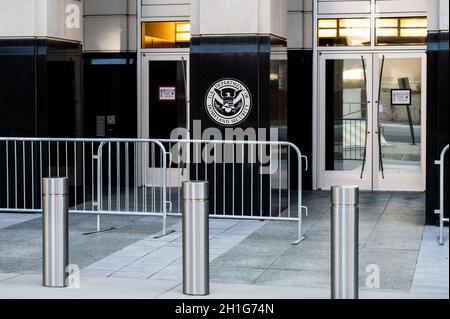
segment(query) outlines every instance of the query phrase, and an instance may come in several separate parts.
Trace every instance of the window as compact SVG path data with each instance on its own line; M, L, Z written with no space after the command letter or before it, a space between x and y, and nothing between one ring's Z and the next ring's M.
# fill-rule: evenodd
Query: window
M376 45L382 46L397 45L422 45L426 43L427 35L427 18L423 17L407 17L405 18L380 18L376 19Z
M370 19L366 18L352 18L350 19L318 19L318 40L319 46L370 46Z
M182 48L189 47L191 34L190 21L181 21L179 22L146 22L142 23L142 48Z

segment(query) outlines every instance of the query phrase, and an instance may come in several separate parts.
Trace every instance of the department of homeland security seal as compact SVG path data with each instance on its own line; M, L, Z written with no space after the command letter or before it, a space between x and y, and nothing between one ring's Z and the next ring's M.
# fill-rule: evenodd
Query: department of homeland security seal
M206 110L211 119L222 126L236 126L243 122L250 114L252 106L252 100L250 92L246 86L239 80L229 78L225 78L214 83L208 90L205 100L205 104Z

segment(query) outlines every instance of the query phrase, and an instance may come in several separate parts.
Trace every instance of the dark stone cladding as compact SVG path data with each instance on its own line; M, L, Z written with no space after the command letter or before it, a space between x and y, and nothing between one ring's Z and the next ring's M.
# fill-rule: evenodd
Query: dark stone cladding
M437 225L438 217L434 212L439 206L439 171L434 162L439 158L443 148L450 142L449 119L450 121L449 107L449 31L444 32L430 32L428 36L427 63L427 155L426 208L426 223L429 225ZM448 218L449 198L449 156L448 154L445 163L446 172L445 175L445 206L446 215Z
M0 136L65 136L72 137L79 133L79 128L75 127L75 110L81 108L81 44L42 38L33 39L0 39ZM73 112L71 117L67 116L68 112Z
M259 128L269 127L269 94L271 38L267 36L224 36L220 37L193 37L191 47L190 59L191 67L191 119L196 120L201 119L204 127L212 127L216 125L205 112L203 107L205 95L211 84L222 78L234 78L244 82L250 91L253 99L253 108L250 117L241 125L244 129L248 127ZM224 127L218 127L222 132Z
M288 137L289 141L297 145L303 154L308 157L309 165L313 160L312 154L313 134L312 120L313 106L312 102L313 92L313 50L288 50L288 57ZM307 172L303 172L303 189L312 190L312 171L310 168ZM291 176L291 180L295 188L297 181L296 177L297 171L294 167Z
M191 120L201 120L202 128L216 128L224 134L226 128L212 121L205 109L205 97L212 84L223 78L233 78L245 83L252 96L252 109L250 115L238 126L243 129L252 128L269 128L271 124L271 108L275 108L279 105L271 105L271 101L279 101L286 97L287 90L280 90L275 92L270 80L271 60L271 50L274 46L286 48L286 41L262 35L241 36L233 35L231 36L200 36L192 38L190 57L191 74L190 78L191 88ZM234 210L235 214L247 214L250 210L251 201L254 212L262 211L262 215L268 215L270 210L268 191L260 195L260 189L269 189L264 186L270 182L266 174L261 180L257 174L253 174L253 194L251 194L251 175L250 171L255 169L255 165L243 164L243 167L234 167L238 173L242 168L245 173L236 175L234 179L235 187L228 187L233 183L232 174L217 174L215 184L216 189L210 187L210 198L213 198L214 192L225 195L217 197L217 203L211 202L212 207L219 207L217 213L229 213ZM215 168L220 172L231 172L230 164L220 164ZM205 170L202 166L198 172L194 166L192 174L200 179L204 178ZM230 207L233 202L240 203L243 197L244 205L234 208ZM214 169L208 169L207 172L214 172ZM224 184L229 186L222 188ZM242 191L242 183L245 187ZM272 98L278 96L276 100Z
M81 45L77 43L62 41L46 38L30 38L26 39L0 39L0 136L5 137L76 137L82 134L81 116L82 102L81 81L82 70L81 59ZM30 169L31 165L24 165L25 169L17 170L17 183L16 188L20 190L27 185L32 185L31 180L33 176ZM0 155L9 154L9 171L11 171L12 156L14 143L0 143ZM13 183L6 184L6 169L1 169L0 174L0 194L6 194L6 188L11 189ZM39 194L38 183L34 183L34 192L29 192L25 199L27 207L31 207L31 193ZM21 152L17 152L17 163L24 163L25 159ZM0 167L6 167L6 156L0 156ZM5 207L6 196L0 196L0 207ZM39 159L36 151L31 163L38 163ZM28 148L32 146L19 143L19 147ZM39 177L36 169L34 179ZM30 155L30 149L25 154Z

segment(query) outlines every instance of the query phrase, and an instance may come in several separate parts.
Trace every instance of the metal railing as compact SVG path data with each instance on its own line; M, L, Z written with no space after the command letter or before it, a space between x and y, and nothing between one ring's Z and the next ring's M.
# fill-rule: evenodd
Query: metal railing
M202 140L160 140L171 154L171 163L168 180L169 184L168 201L173 203L173 210L169 215L181 216L182 188L182 182L189 180L204 180L210 183L210 217L215 218L229 219L288 220L298 222L298 239L295 244L301 242L304 238L302 228L302 211L308 212L307 207L303 206L302 197L302 174L303 168L308 169L307 158L303 156L297 146L289 142ZM297 190L293 191L293 184L290 174L295 175ZM302 167L303 159L307 165ZM292 165L297 170L294 174Z
M91 214L97 214L97 232L101 230L101 215L121 215L125 214L134 215L154 215L163 217L163 234L166 234L167 205L159 204L160 201L165 202L167 155L161 143L155 140L121 139L111 139L107 140L97 139L27 138L0 138L0 212L21 213L42 213L42 191L41 182L42 178L54 178L67 177L70 182L70 213ZM150 163L155 163L155 154L162 155L158 163L161 173L161 186L158 195L156 186L149 192L149 185L145 184L146 179L145 172L141 166L144 160L150 159ZM102 156L105 149L108 156ZM150 152L151 148L158 151Z
M171 203L167 201L167 171L169 154L165 151L163 144L157 140L133 139L109 139L101 142L98 148L97 157L97 175L98 213L109 215L142 215L163 216L162 236L167 235L167 215L170 210ZM97 231L101 230L98 222Z
M335 129L336 141L342 141L341 143L337 143L335 149L335 157L338 159L352 161L364 161L367 135L367 119L346 119L335 119Z
M445 222L449 223L449 218L445 218L444 213L444 195L445 161L445 157L448 151L450 146L448 144L443 150L440 156L440 160L439 160L434 163L440 167L440 176L439 187L440 191L439 200L439 209L438 209L434 212L439 215L440 224L439 227L440 227L439 242L440 245L444 245L443 231Z
M10 212L41 213L41 201L42 193L41 180L46 177L54 177L58 178L65 177L70 179L71 203L72 211L82 210L89 211L95 211L95 192L96 186L95 171L96 167L95 160L96 151L101 141L92 139L92 140L45 138L0 138L0 186L2 190L0 197L0 212Z
M93 214L97 216L97 231L101 231L101 215L120 215L159 216L163 218L162 235L167 235L167 216L182 216L182 181L204 179L211 184L211 217L229 219L286 220L298 222L298 243L304 239L302 228L302 212L309 212L302 202L302 180L303 162L306 158L294 144L285 142L226 141L130 139L69 139L47 138L0 138L0 212L40 213L42 209L42 199L41 179L47 177L67 177L70 182L70 213Z

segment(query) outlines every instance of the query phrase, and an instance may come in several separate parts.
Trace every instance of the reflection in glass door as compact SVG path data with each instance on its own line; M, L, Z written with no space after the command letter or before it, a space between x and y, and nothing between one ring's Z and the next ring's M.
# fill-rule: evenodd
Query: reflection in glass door
M374 75L380 79L376 82L377 98L375 102L376 107L374 116L377 120L376 132L378 148L374 152L379 159L379 165L374 168L374 188L385 190L408 190L423 191L425 187L425 147L424 143L425 107L426 100L425 91L425 54L403 53L401 54L380 54L375 56L376 65Z
M363 188L370 188L372 183L371 176L371 153L372 145L370 137L372 120L371 103L371 78L367 75L371 67L371 60L369 55L347 55L322 55L321 66L322 90L323 94L320 94L321 116L321 122L324 126L321 130L322 160L323 175L322 182L322 188L328 188L335 184L350 183L355 184Z
M423 191L425 187L425 101L425 54L420 53L352 54L330 54L321 54L319 75L320 161L319 188L327 189L334 185L347 184L357 185L366 190L386 190Z

